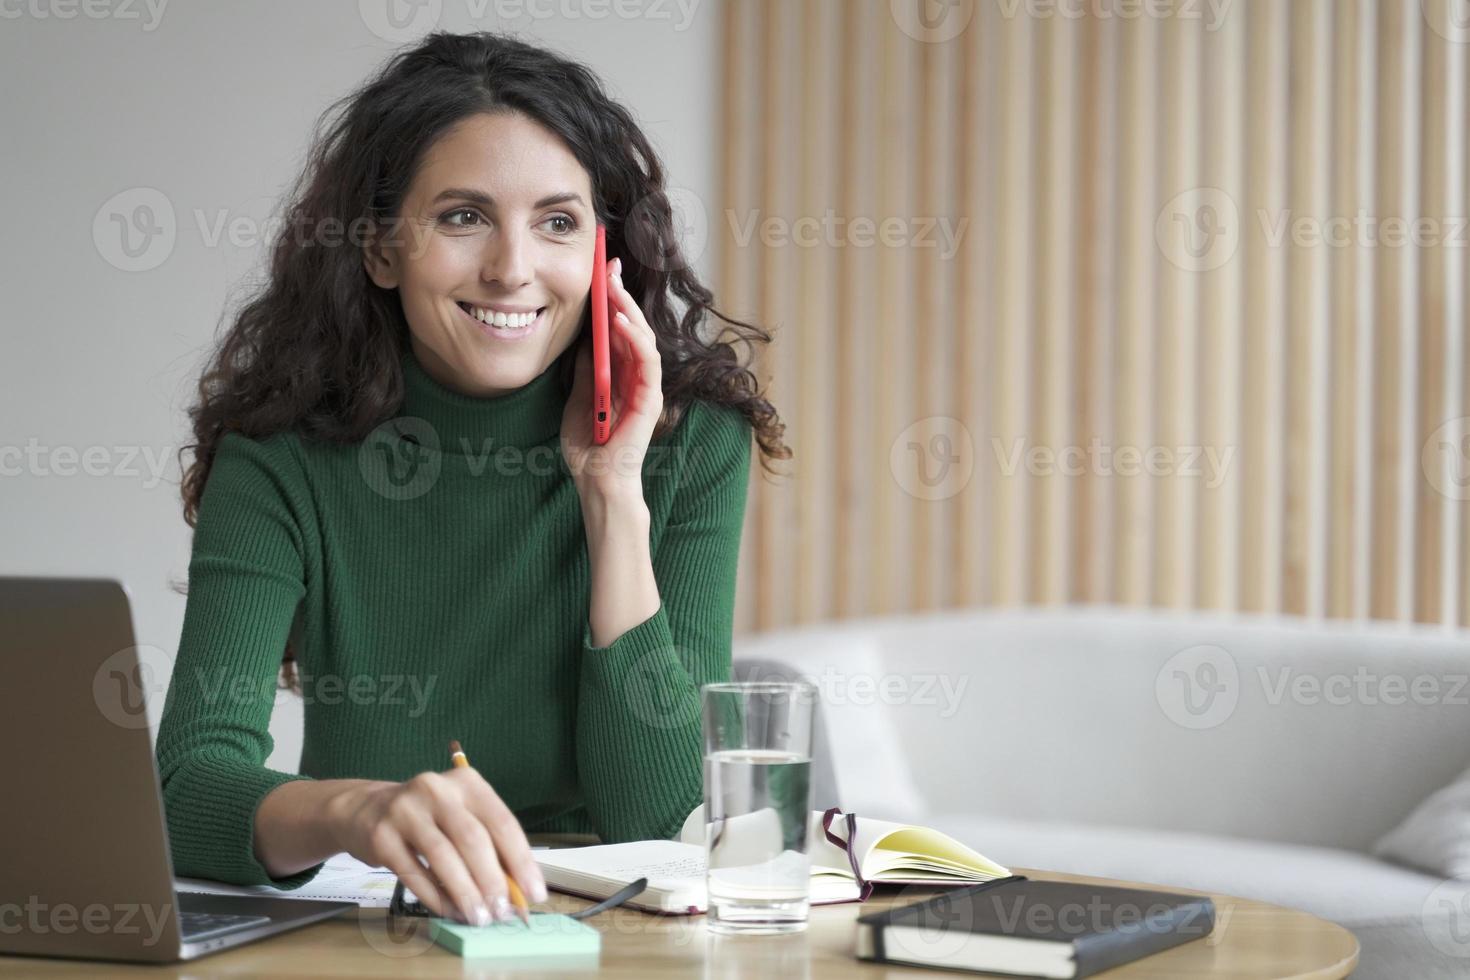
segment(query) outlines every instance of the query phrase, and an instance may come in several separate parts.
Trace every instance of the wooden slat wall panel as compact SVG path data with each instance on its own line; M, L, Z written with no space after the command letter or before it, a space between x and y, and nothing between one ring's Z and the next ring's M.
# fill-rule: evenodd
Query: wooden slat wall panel
M838 448L836 464L840 474L833 574L837 619L866 613L871 582L875 579L869 535L853 535L852 528L872 528L875 524L875 478L884 451L870 434L875 431L874 401L870 390L877 330L854 328L872 310L875 299L873 284L878 258L873 249L843 249L838 256L837 332L841 342L831 354L837 366L838 398L825 418L827 431ZM873 107L877 104L880 80L871 67L875 62L884 22L875 14L856 16L846 9L842 18L843 55L834 69L844 81L839 92L841 149L834 195L844 217L870 213L877 180L873 151L882 130Z
M924 383L915 385L913 418L956 417L962 413L949 365L956 353L958 256L949 254L942 240L926 223L955 217L954 148L961 135L952 124L959 104L954 79L960 70L956 44L918 44L920 100L919 131L917 138L915 223L910 229L921 244L912 251L917 265L914 304L891 328L900 339L911 330L915 340L916 368ZM936 609L958 605L957 542L953 531L961 501L952 496L932 501L914 501L914 540L919 549L913 564L914 609Z
M968 22L936 41L900 24L887 0L725 0L722 197L711 213L721 310L758 319L777 336L755 366L783 417L795 458L772 476L753 468L737 600L738 629L951 607L1081 601L1470 624L1470 527L1467 446L1435 445L1430 434L1465 435L1470 414L1469 252L1457 223L1467 212L1468 44L1444 37L1432 22L1453 0L1241 0L1216 24L1181 2L1154 17L1040 16L988 2L944 7ZM940 432L971 475L936 495L919 486L919 466L942 467ZM1390 225L1405 234L1427 217L1430 243L1384 244ZM1150 448L1175 465L1160 475L1128 470ZM859 241L856 220L870 221L876 240Z
M1402 337L1398 382L1400 395L1396 401L1398 456L1395 467L1398 483L1395 494L1398 507L1395 525L1403 552L1395 567L1394 618L1412 619L1415 591L1423 571L1415 534L1418 505L1417 483L1423 478L1420 449L1424 437L1418 431L1417 397L1429 388L1418 375L1421 322L1419 299L1420 248L1405 247L1382 250L1398 261L1396 281L1398 308L1393 319ZM1390 212L1413 224L1422 211L1421 139L1422 45L1425 23L1421 6L1416 0L1396 0L1397 21L1401 26L1401 78L1396 84L1402 114L1393 134L1401 143L1398 195Z
M958 496L959 506L955 519L956 605L975 606L990 601L994 590L990 556L994 539L990 516L995 497L996 471L985 437L991 415L988 385L980 381L988 376L995 334L994 301L996 286L995 268L1000 260L997 236L987 231L995 226L997 210L998 165L993 136L998 124L999 32L994 24L999 12L987 4L975 12L976 26L962 35L963 45L958 50L960 90L957 94L960 125L954 144L959 155L956 170L958 220L970 218L955 258L958 304L951 382L959 415L975 443L974 454L978 462L969 483Z
M1466 306L1463 256L1470 251L1470 231L1456 229L1453 216L1466 216L1466 159L1467 43L1444 44L1425 20L1422 26L1422 212L1437 219L1436 241L1423 251L1418 295L1422 329L1420 340L1418 438L1428 438L1450 418L1466 416L1463 410ZM1427 478L1436 462L1445 486L1456 476L1447 470L1454 460L1431 449L1421 462L1427 471L1414 483L1418 492L1416 541L1419 569L1414 591L1416 620L1458 622L1460 581L1465 573L1459 562L1462 507ZM1442 103L1430 97L1435 91L1446 94ZM1439 5L1441 13L1449 13L1448 0Z
M1038 24L1036 170L1042 181L1037 190L1037 233L1035 244L1035 358L1032 375L1031 416L1034 421L1026 441L1044 446L1068 445L1075 430L1075 375L1073 361L1076 355L1075 243L1084 230L1078 227L1077 188L1080 176L1075 149L1077 114L1076 69L1079 25L1072 19L1048 18ZM1033 558L1027 599L1034 602L1057 603L1072 599L1070 585L1071 478L1054 470L1036 475L1030 538Z
M1159 125L1159 25L1153 19L1142 19L1120 29L1119 215L1118 220L1119 287L1116 354L1113 364L1117 447L1144 447L1153 444L1154 362L1157 330L1156 279L1163 261L1155 240L1153 222L1157 209ZM1120 465L1116 481L1115 578L1110 601L1127 605L1149 605L1152 601L1153 510L1154 482L1137 473L1125 474Z
M1457 201L1452 214L1470 215L1470 134L1470 94L1470 52L1461 47L1453 58L1454 70L1451 74L1450 119L1460 119L1456 137L1453 141L1449 180L1453 182L1458 174ZM1470 247L1465 247L1457 262L1452 255L1449 260L1459 271L1459 286L1455 293L1455 317L1449 326L1463 355L1459 358L1458 385L1459 397L1449 403L1457 406L1461 419L1470 419L1470 285ZM1457 566L1460 589L1458 597L1459 624L1470 627L1470 511L1470 507L1461 501L1450 501L1460 530L1460 543ZM1465 447L1466 458L1460 477L1470 482L1470 447Z
M1391 406L1376 407L1373 395L1373 369L1377 284L1375 276L1375 250L1364 241L1354 244L1357 291L1355 296L1357 365L1354 384L1357 395L1357 430L1355 486L1353 571L1355 575L1353 615L1357 617L1370 617L1373 582L1374 471L1375 461L1376 417ZM1360 136L1355 155L1357 163L1356 202L1372 210L1377 185L1378 103L1378 50L1379 44L1377 2L1359 0L1357 27L1360 39L1358 50Z
M1375 407L1372 492L1373 496L1370 613L1374 618L1391 619L1404 615L1407 606L1402 570L1412 556L1404 507L1413 505L1403 500L1403 402L1413 394L1403 383L1403 365L1413 363L1414 318L1406 306L1414 296L1411 262L1403 249L1375 249L1374 371L1372 401ZM1413 58L1418 46L1418 15L1406 0L1381 0L1379 12L1378 82L1378 118L1380 122L1375 202L1369 213L1386 218L1412 215L1417 172L1411 148L1404 142L1410 134L1409 112L1418 77Z
M1328 439L1323 398L1327 390L1327 350L1329 249L1309 238L1290 238L1285 249L1289 264L1285 362L1287 375L1285 433L1282 610L1290 614L1322 616L1325 611L1325 468ZM1329 72L1329 0L1305 0L1291 4L1289 152L1290 161L1288 201L1292 215L1320 216L1329 214L1331 184L1327 153L1330 139ZM1269 215L1266 221L1272 229L1292 226L1281 223L1285 216Z
M799 484L799 539L795 554L796 620L809 622L831 616L833 510L828 504L836 495L833 443L821 421L828 416L835 392L833 359L825 355L836 347L834 308L836 277L831 270L842 249L806 245L796 248L798 327L791 332L799 369L793 397L803 433L804 463ZM835 161L836 130L829 124L836 111L834 72L837 62L833 40L839 14L835 0L816 0L800 5L801 17L799 48L807 55L801 62L802 115L797 130L805 135L805 151L799 156L801 197L797 207L800 217L821 219L821 212L807 209L810 202L821 199Z
M1032 434L1029 410L1034 329L1034 266L1035 212L1034 195L1036 107L1033 79L1034 23L1022 16L1009 21L994 21L1000 37L999 121L993 141L1000 165L996 187L999 198L996 225L1000 245L995 266L995 342L986 378L1005 381L984 385L991 397L991 434L1007 457ZM1005 605L1027 602L1031 572L1031 481L1025 467L1003 469L998 460L990 555L994 603ZM995 445L991 445L986 464L996 459Z
M1410 446L1417 448L1426 433L1432 432L1445 417L1447 373L1444 369L1446 352L1445 309L1447 278L1442 245L1437 242L1422 250L1417 287L1420 322L1417 371L1418 401ZM1441 493L1417 472L1409 490L1415 494L1413 531L1417 569L1411 592L1413 618L1428 621L1440 617L1445 573L1441 543L1446 531ZM1446 155L1448 135L1443 104L1440 112L1424 111L1421 121L1422 155L1419 161L1420 211L1428 217L1446 215ZM1449 46L1434 43L1427 23L1421 18L1418 23L1421 34L1420 92L1444 90L1448 68ZM1414 460L1416 471L1421 460Z
M1117 222L1118 147L1117 142L1118 30L1111 19L1081 32L1078 82L1081 102L1077 156L1093 163L1081 175L1078 188L1079 233L1077 237L1076 428L1082 443L1115 444L1114 409L1116 395L1113 387L1118 295ZM1110 599L1113 572L1115 481L1090 479L1076 483L1076 527L1068 556L1074 578L1072 597L1083 602L1105 602Z
M751 247L730 247L731 233L726 215L746 213L755 205L755 184L759 170L754 157L759 129L757 123L760 103L750 97L762 64L755 55L759 8L751 3L726 3L723 8L725 47L722 67L723 89L721 95L724 142L720 156L723 200L708 215L712 242L718 257L717 307L730 316L747 321L758 315L754 267L759 250ZM757 608L757 595L765 586L757 580L757 571L770 561L759 533L763 503L762 482L769 477L754 459L748 489L737 582L735 621L738 628L764 620L769 612ZM759 378L766 378L764 351L757 351L752 367Z
M1196 305L1197 273L1171 261L1158 266L1159 318L1155 412L1157 444L1170 450L1197 445L1197 334L1199 326ZM1196 22L1173 15L1162 22L1163 47L1161 63L1162 185L1156 195L1156 210L1175 195L1199 186L1201 120L1200 77L1202 32ZM1169 466L1171 472L1160 478L1153 519L1156 523L1153 596L1156 604L1187 609L1195 605L1196 501L1197 482L1182 467Z
M773 328L774 338L766 353L768 391L773 402L784 404L790 416L786 432L788 446L800 457L811 426L800 414L799 384L801 370L791 326L795 318L798 290L792 272L794 261L790 235L781 233L795 223L800 202L797 190L799 155L791 150L795 146L809 147L799 131L801 101L792 97L801 81L801 5L775 0L761 0L760 50L769 60L759 69L761 114L759 163L760 189L756 220L778 222L770 245L763 245L760 234L752 239L758 258L761 319ZM759 528L765 562L757 576L757 614L760 621L796 622L797 594L801 586L795 574L795 544L799 542L799 480L781 480L770 487L760 484Z
M1286 249L1272 246L1260 231L1260 215L1279 216L1285 211L1287 174L1290 6L1273 0L1255 0L1241 9L1248 22L1247 82L1248 118L1246 199L1238 205L1242 236L1239 257L1245 262L1246 290L1244 368L1243 442L1239 454L1245 480L1241 572L1241 609L1256 612L1281 612L1282 605L1284 497L1283 480L1284 367L1286 322L1285 291Z
M1199 283L1200 361L1196 374L1200 400L1200 429L1203 446L1216 448L1224 473L1200 482L1198 553L1212 555L1214 560L1199 562L1197 602L1201 608L1221 610L1237 609L1240 601L1242 473L1238 458L1241 441L1244 261L1229 261ZM1204 186L1218 188L1232 201L1245 202L1246 23L1243 15L1227 16L1213 39L1202 45L1202 106L1208 106L1210 123L1202 128L1200 169Z
M1329 422L1331 429L1327 569L1327 616L1353 619L1366 613L1367 554L1368 454L1363 443L1371 418L1366 398L1365 376L1369 362L1367 337L1372 315L1372 281L1369 250L1353 242L1331 251L1331 299L1332 397ZM1331 213L1345 216L1370 197L1374 134L1374 5L1372 0L1344 0L1334 16Z
M874 471L878 516L869 539L877 545L867 608L880 615L915 608L913 567L917 558L914 516L919 503L894 477L888 453L882 452L916 416L913 411L916 357L913 312L915 296L916 249L885 244L880 227L888 217L903 222L915 215L915 182L921 169L917 151L919 120L923 118L917 73L920 48L902 33L885 26L879 34L880 57L874 67L882 73L878 105L882 121L874 151L878 158L878 178L875 199L880 233L876 247L878 299L866 321L876 330L878 355L867 385L879 409L877 424L868 435L879 437Z

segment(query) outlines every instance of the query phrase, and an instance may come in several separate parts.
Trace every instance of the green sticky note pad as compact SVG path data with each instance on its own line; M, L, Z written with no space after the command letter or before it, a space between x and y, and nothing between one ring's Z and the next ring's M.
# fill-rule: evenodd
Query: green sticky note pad
M578 957L598 954L600 950L600 932L563 914L533 914L527 924L519 921L493 923L485 926L474 926L436 917L430 919L431 935L436 943L465 958L514 958L540 956Z

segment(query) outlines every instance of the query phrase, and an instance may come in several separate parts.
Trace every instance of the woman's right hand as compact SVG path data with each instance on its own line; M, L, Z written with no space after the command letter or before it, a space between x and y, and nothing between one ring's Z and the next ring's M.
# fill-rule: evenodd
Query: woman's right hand
M531 902L546 901L547 893L543 877L519 821L474 767L454 767L442 772L425 771L404 782L367 782L351 788L333 801L329 819L341 848L367 864L387 866L436 916L456 918L478 926L515 917L502 864Z

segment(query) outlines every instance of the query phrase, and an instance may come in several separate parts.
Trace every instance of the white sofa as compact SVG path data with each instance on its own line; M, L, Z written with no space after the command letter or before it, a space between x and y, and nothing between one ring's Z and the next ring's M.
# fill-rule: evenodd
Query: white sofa
M818 682L835 790L819 775L816 804L927 824L951 833L1003 864L1125 878L1213 890L1303 909L1351 928L1363 948L1356 977L1470 977L1470 899L1446 901L1459 884L1377 859L1370 852L1373 842L1470 763L1470 633L1383 624L1324 624L1292 619L1076 607L974 610L842 622L736 637L736 671L748 676L793 671Z

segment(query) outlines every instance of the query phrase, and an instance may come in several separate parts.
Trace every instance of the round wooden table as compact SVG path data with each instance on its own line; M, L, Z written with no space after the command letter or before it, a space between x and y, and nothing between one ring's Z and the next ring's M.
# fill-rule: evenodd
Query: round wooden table
M659 917L619 908L586 921L604 934L600 957L593 960L507 964L463 960L430 942L426 919L396 934L388 928L386 909L362 909L316 925L183 964L146 966L0 956L0 976L227 977L263 976L440 977L603 976L637 978L696 977L705 980L771 980L861 977L932 978L962 975L945 971L867 963L854 959L856 919L860 914L934 894L932 888L881 888L865 903L814 907L807 932L783 937L726 937L709 934L703 916ZM1110 980L1125 978L1339 978L1348 975L1358 962L1358 942L1349 930L1301 911L1209 892L1216 905L1216 925L1211 935L1097 975ZM1145 887L1139 883L1018 869L1031 878ZM550 907L570 912L589 903L569 896L553 895ZM1171 886L1162 890L1192 892Z

